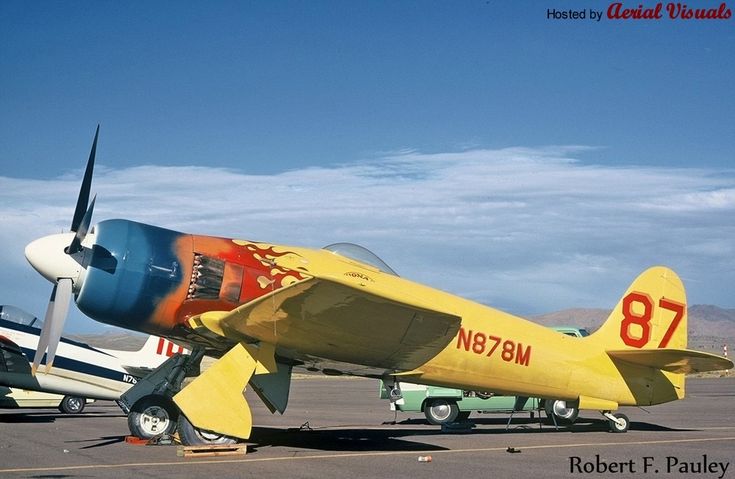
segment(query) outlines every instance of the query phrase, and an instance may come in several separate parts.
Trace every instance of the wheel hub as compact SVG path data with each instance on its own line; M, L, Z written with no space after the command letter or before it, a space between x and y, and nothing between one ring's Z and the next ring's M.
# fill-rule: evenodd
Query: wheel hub
M574 412L574 409L566 406L566 401L558 400L554 402L553 409L554 414L558 417L565 419L569 418Z
M434 406L432 406L432 411L437 418L439 419L443 419L449 416L450 412L450 409L449 405L445 404L438 404Z
M141 416L141 428L152 435L156 435L165 431L169 423L169 418L165 409L158 407L150 407L145 410Z

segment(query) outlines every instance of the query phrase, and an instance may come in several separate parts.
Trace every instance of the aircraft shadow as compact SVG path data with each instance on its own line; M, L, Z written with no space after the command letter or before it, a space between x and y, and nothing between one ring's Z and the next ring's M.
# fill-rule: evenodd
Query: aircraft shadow
M578 418L573 425L565 425L559 424L559 431L566 431L574 433L595 432L609 432L608 420L601 418ZM673 428L661 425L644 422L639 422L631 421L629 428L630 431L636 431L685 432L697 430L688 428ZM544 429L554 429L552 422L544 421ZM533 424L534 420L528 420L527 426ZM538 419L534 422L538 427ZM513 428L514 420L510 427Z
M91 476L81 476L77 474L72 475L62 474L42 474L44 475L39 475L27 476L34 479L61 479L73 477L77 478L82 477L93 477Z
M58 418L69 419L89 419L103 417L127 417L122 412L112 413L96 413L66 414L58 412L55 413L46 411L44 412L34 412L6 413L0 414L0 423L54 423Z
M512 419L508 430L482 431L484 433L505 433L523 429L529 432L542 430L544 432L557 432L552 422L543 418L540 424L538 418L521 417ZM584 418L579 417L573 425L558 424L558 432L596 432L608 430L608 423L606 419ZM686 428L675 428L644 422L631 422L629 430L634 431L670 431L685 432L697 430ZM468 421L476 426L508 426L508 418L503 418L474 417ZM413 418L403 420L399 422L387 422L383 424L408 425L425 425L438 428L438 426L432 426L424 419Z
M438 426L429 425L425 420L409 419L394 424L386 423L381 429L366 429L355 427L335 429L330 427L318 428L292 428L288 429L258 426L254 427L249 442L254 450L268 446L280 446L331 451L402 451L444 450L448 448L422 442L421 438L452 434L487 436L515 434L590 433L609 432L608 420L581 418L571 426L559 426L557 430L552 424L544 423L539 427L538 419L513 420L506 430L507 419L498 419L481 419L443 430ZM646 431L673 432L691 431L695 429L679 429L643 422L631 422L630 431ZM426 429L406 428L400 426L414 426L426 425ZM491 428L482 426L501 426Z
M125 436L107 436L98 438L74 441L67 441L67 443L75 443L96 442L93 444L88 445L78 448L81 450L92 449L111 445L120 443L125 442ZM102 442L97 442L94 441L100 441Z
M9 414L0 414L0 423L53 423L56 419L58 415L54 415L46 413L13 413Z
M580 418L571 426L560 426L556 430L552 424L544 423L540 428L538 419L514 419L506 430L507 419L499 418L481 418L475 421L471 421L443 429L420 419L408 419L394 423L384 423L382 428L365 428L358 426L344 428L326 427L311 428L306 424L300 428L291 428L254 426L248 448L255 452L262 447L280 446L325 451L344 451L351 452L374 451L434 451L445 450L449 448L424 442L420 439L445 435L458 435L497 436L512 434L591 433L608 432L607 420ZM20 413L18 414L0 414L0 422L15 423L53 423L58 417L83 419L84 415L71 415L40 413ZM92 449L114 445L125 441L125 436L114 435L74 441L72 443L90 443L79 449ZM649 431L670 432L693 431L697 429L679 429L643 422L631 422L630 431ZM424 424L425 428L414 428Z
M446 450L447 448L429 444L401 439L400 436L417 437L428 435L435 435L437 431L420 431L412 430L410 434L400 434L401 430L379 429L317 429L305 430L264 427L254 427L249 442L249 448L256 452L259 447L279 446L328 451L411 451Z

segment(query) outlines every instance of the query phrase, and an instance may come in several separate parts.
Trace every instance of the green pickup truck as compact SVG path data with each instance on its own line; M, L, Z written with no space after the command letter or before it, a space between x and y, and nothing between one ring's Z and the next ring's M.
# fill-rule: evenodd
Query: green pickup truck
M423 412L429 423L437 425L445 424L467 419L474 410L484 413L509 413L513 411L532 411L544 408L547 416L554 415L557 423L572 423L577 419L578 409L567 407L565 401L546 401L542 399L511 396L496 395L489 392L481 392L400 382L400 398L391 402L391 410L406 412ZM588 330L572 327L552 327L558 332L576 337L589 336ZM390 393L381 380L380 387L380 399L390 399Z

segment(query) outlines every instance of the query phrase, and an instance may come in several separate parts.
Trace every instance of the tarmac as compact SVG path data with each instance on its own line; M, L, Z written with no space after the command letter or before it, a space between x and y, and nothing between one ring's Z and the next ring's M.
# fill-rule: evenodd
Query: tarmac
M249 398L255 423L245 456L179 458L176 445L162 446L131 445L124 441L129 432L125 417L113 402L92 403L81 416L64 415L53 409L0 410L0 477L55 478L80 477L131 478L232 477L327 478L364 477L387 478L546 477L733 478L735 474L735 377L687 380L687 399L647 408L621 408L631 421L630 431L623 434L609 433L607 423L598 412L584 411L573 427L556 429L524 414L516 415L507 430L508 414L472 414L473 428L451 431L427 424L422 414L392 413L386 400L380 400L377 380L317 376L293 380L289 408L283 416L270 414L256 397Z

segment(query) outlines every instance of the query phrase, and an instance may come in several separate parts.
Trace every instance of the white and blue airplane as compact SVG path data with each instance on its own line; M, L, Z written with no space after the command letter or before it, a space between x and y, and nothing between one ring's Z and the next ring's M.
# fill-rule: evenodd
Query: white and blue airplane
M78 413L83 409L87 399L116 400L142 377L157 367L174 354L189 352L162 337L150 336L139 351L123 351L98 348L63 337L59 344L53 369L44 374L32 374L31 359L36 353L44 321L14 306L2 305L0 309L0 387L57 394L63 396L58 407L64 413Z

